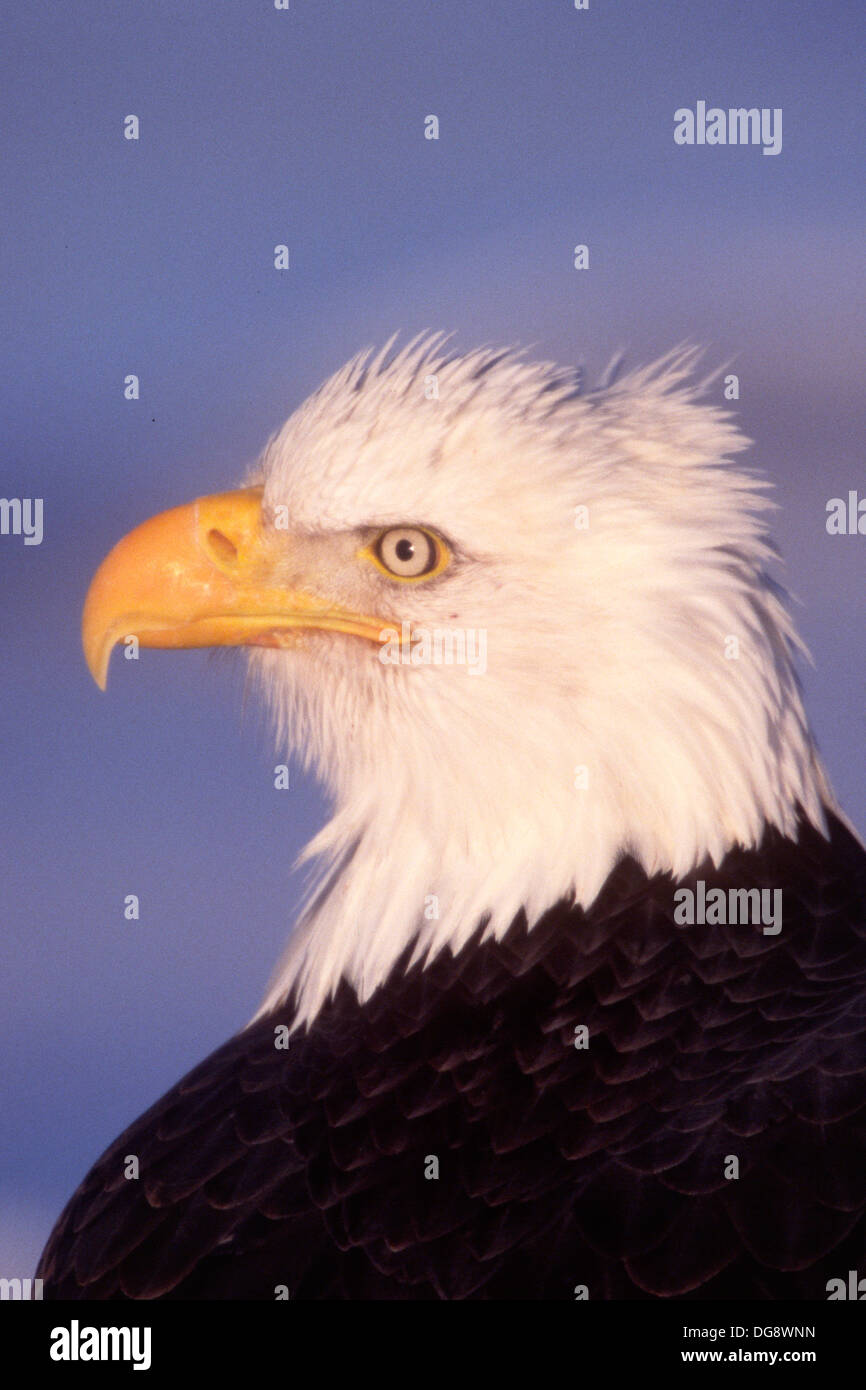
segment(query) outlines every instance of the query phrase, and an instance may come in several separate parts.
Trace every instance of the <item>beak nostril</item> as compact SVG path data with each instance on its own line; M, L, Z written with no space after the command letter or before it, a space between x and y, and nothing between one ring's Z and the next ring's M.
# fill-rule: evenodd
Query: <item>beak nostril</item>
M217 559L225 563L232 562L237 559L237 548L229 538L220 530L213 528L207 534L207 543Z

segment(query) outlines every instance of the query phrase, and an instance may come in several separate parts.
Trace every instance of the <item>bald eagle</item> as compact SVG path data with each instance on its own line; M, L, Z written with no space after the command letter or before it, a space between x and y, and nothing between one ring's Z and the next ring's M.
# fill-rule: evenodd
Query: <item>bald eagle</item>
M866 1267L866 996L866 852L837 807L805 716L795 665L800 645L771 566L763 482L729 460L749 443L697 379L691 349L583 391L575 374L510 350L453 355L439 336L356 356L287 420L242 488L170 510L134 529L104 560L86 596L82 640L92 675L104 688L111 647L133 634L144 647L246 646L280 740L316 770L333 804L333 817L307 848L318 875L260 1008L248 1026L200 1064L109 1147L71 1198L40 1260L46 1299L827 1299L830 1281Z

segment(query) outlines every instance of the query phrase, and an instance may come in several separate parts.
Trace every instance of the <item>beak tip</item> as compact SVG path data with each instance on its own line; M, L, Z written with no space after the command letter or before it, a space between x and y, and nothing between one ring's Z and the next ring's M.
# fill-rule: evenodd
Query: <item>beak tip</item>
M94 641L90 633L84 632L82 646L87 667L94 682L101 691L106 691L109 664L114 642L103 641L99 642Z
M107 687L108 661L97 662L88 660L87 663L93 681L101 692L105 692Z

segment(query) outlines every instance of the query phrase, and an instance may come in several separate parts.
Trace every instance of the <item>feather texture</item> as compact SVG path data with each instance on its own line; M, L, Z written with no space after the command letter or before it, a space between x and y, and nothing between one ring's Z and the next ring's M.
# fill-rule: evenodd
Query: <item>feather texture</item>
M866 994L866 855L832 813L829 841L803 820L797 842L768 829L758 849L732 851L717 871L708 861L698 870L713 887L784 887L784 925L776 937L749 926L676 926L673 882L626 859L616 867L590 911L560 903L530 933L520 918L500 941L475 939L455 957L444 951L425 969L402 962L365 1005L346 984L285 1051L274 1047L275 1027L294 1021L291 1006L259 1019L197 1068L113 1144L70 1201L39 1266L46 1298L273 1298L279 1284L294 1298L483 1299L571 1299L581 1283L593 1298L824 1299L828 1280L866 1263ZM130 1152L140 1157L140 1180L124 1180L123 1159ZM589 1048L575 1049L574 1028L588 1026ZM439 1158L439 1179L424 1178L431 1155ZM739 1178L724 1176L731 1155L739 1160Z

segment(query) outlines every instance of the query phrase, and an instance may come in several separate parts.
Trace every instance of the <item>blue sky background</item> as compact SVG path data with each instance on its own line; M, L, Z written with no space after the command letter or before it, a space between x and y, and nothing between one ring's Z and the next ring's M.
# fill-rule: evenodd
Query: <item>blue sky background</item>
M736 355L742 424L756 443L749 457L776 483L776 531L816 669L803 671L809 707L841 801L864 830L865 537L828 537L826 500L866 486L862 181L864 8L853 0L592 1L584 13L567 0L296 0L285 13L263 0L78 2L16 9L0 61L3 120L2 272L6 330L0 350L1 496L44 497L46 534L40 548L0 536L0 816L0 1112L0 1275L27 1275L61 1206L92 1161L126 1124L251 1015L289 929L299 889L290 865L326 808L297 770L290 793L274 792L271 738L254 707L242 711L243 657L145 651L137 664L114 659L107 696L91 683L79 646L80 607L92 572L119 535L157 510L234 484L290 409L361 345L427 327L457 330L457 346L515 340L596 374L619 347L638 363L686 339L708 345L711 364ZM673 111L697 102L783 108L783 151L675 146ZM123 921L123 896L141 895L141 923ZM273 246L291 246L291 270L273 270ZM590 270L573 270L574 244L590 245ZM141 400L123 400L123 377L140 375ZM123 140L123 117L140 116L141 140ZM439 142L422 138L429 113L440 117Z

